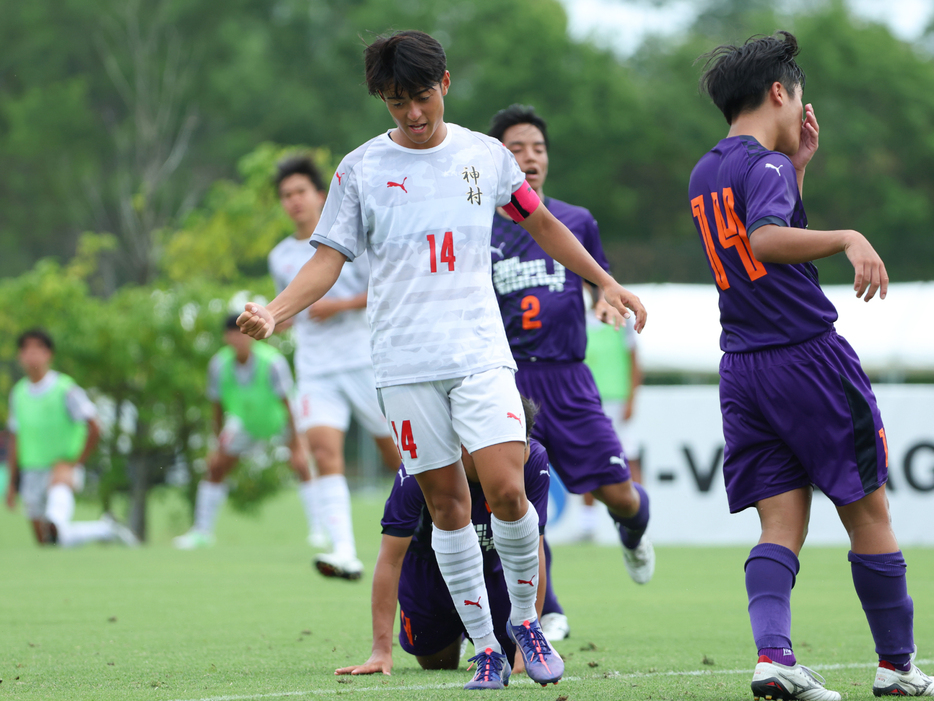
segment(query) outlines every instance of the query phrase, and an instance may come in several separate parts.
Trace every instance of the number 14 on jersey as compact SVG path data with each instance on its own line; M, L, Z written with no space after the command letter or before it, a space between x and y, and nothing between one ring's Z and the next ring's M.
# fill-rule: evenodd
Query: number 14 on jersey
M454 253L453 234L451 231L446 231L444 235L441 245L439 258L437 253L436 234L427 234L427 240L429 245L430 265L430 273L438 273L438 263L447 264L449 273L454 271L456 258Z

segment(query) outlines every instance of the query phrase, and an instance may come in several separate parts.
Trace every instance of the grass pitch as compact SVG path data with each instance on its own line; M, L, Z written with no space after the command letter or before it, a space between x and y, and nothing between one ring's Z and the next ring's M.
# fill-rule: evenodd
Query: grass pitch
M151 505L151 544L134 551L115 546L90 546L76 550L39 549L31 543L23 516L2 511L0 520L0 699L136 699L176 701L314 698L348 694L359 699L441 699L467 693L458 689L469 677L463 666L458 672L423 672L412 658L396 647L393 676L334 677L335 667L366 661L370 650L369 587L379 539L380 496L355 498L354 511L359 550L368 570L361 582L326 581L309 567L313 551L304 543L304 518L294 492L286 491L253 518L222 512L215 548L182 553L171 549L170 538L187 528L187 510L170 492L155 496ZM562 684L542 689L519 675L501 696L516 699L747 699L755 655L747 615L742 569L748 548L659 548L655 580L641 588L627 578L618 549L588 545L555 547L554 580L572 626L571 638L556 645L568 664ZM819 670L846 699L872 699L873 644L851 582L845 549L806 548L793 598L795 650L802 662ZM934 658L934 550L906 551L920 658ZM79 517L97 516L87 507L79 507Z

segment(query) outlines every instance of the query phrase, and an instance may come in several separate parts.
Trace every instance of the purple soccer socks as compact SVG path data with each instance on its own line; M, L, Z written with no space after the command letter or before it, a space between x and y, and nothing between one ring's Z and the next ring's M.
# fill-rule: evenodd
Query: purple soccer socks
M910 656L914 652L913 631L913 602L907 591L906 572L907 567L901 551L882 554L858 554L851 551L848 555L855 588L867 618L880 661L888 662L901 671L908 671L910 667Z
M799 568L798 558L791 550L777 544L763 543L753 547L745 564L745 575L748 600L748 608L754 639L760 656L766 656L774 662L789 666L796 664L790 637L791 620L790 597Z
M638 512L634 516L627 518L622 518L610 511L609 514L617 525L623 546L630 550L634 550L639 544L646 530L650 515L648 495L640 483L632 482L633 486L640 495L640 504Z

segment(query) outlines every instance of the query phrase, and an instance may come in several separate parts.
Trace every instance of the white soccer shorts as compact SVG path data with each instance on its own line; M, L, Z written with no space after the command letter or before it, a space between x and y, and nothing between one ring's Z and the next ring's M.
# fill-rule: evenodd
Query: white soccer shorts
M605 414L611 419L615 431L623 447L624 453L627 458L637 458L639 454L639 443L638 436L633 427L633 422L623 420L622 415L624 406L624 402L617 400L603 400L602 405Z
M52 469L41 469L39 470L22 470L19 474L19 495L24 507L27 518L31 520L45 520L47 493L51 481ZM85 483L85 468L81 465L76 465L72 470L72 491L78 493L82 491Z
M384 437L390 435L389 427L380 408L375 387L375 377L371 367L367 366L357 369L300 379L294 410L297 429L301 432L320 426L327 426L346 432L350 425L351 415L355 416L362 427L375 437Z
M222 453L232 456L239 457L267 443L274 445L289 445L292 437L291 431L288 426L283 432L267 441L255 437L247 430L239 417L227 414L219 439L219 448Z
M378 389L380 401L390 425L407 473L411 475L453 464L461 458L461 444L471 453L482 448L501 443L526 440L526 424L520 396L515 384L514 373L510 368L502 367L462 378L391 386Z

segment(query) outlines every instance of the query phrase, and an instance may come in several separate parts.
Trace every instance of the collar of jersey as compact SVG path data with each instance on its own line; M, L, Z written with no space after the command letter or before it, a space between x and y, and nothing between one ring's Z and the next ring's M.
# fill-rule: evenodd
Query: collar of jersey
M389 142L393 148L412 155L429 154L434 153L445 148L449 143L452 137L453 129L456 125L449 123L445 123L447 127L447 133L444 140L438 146L427 149L414 149L405 147L398 144L389 136L392 130L387 130L386 135Z
M59 374L57 371L50 369L40 381L36 383L29 382L29 390L32 395L39 395L43 394L53 386Z

